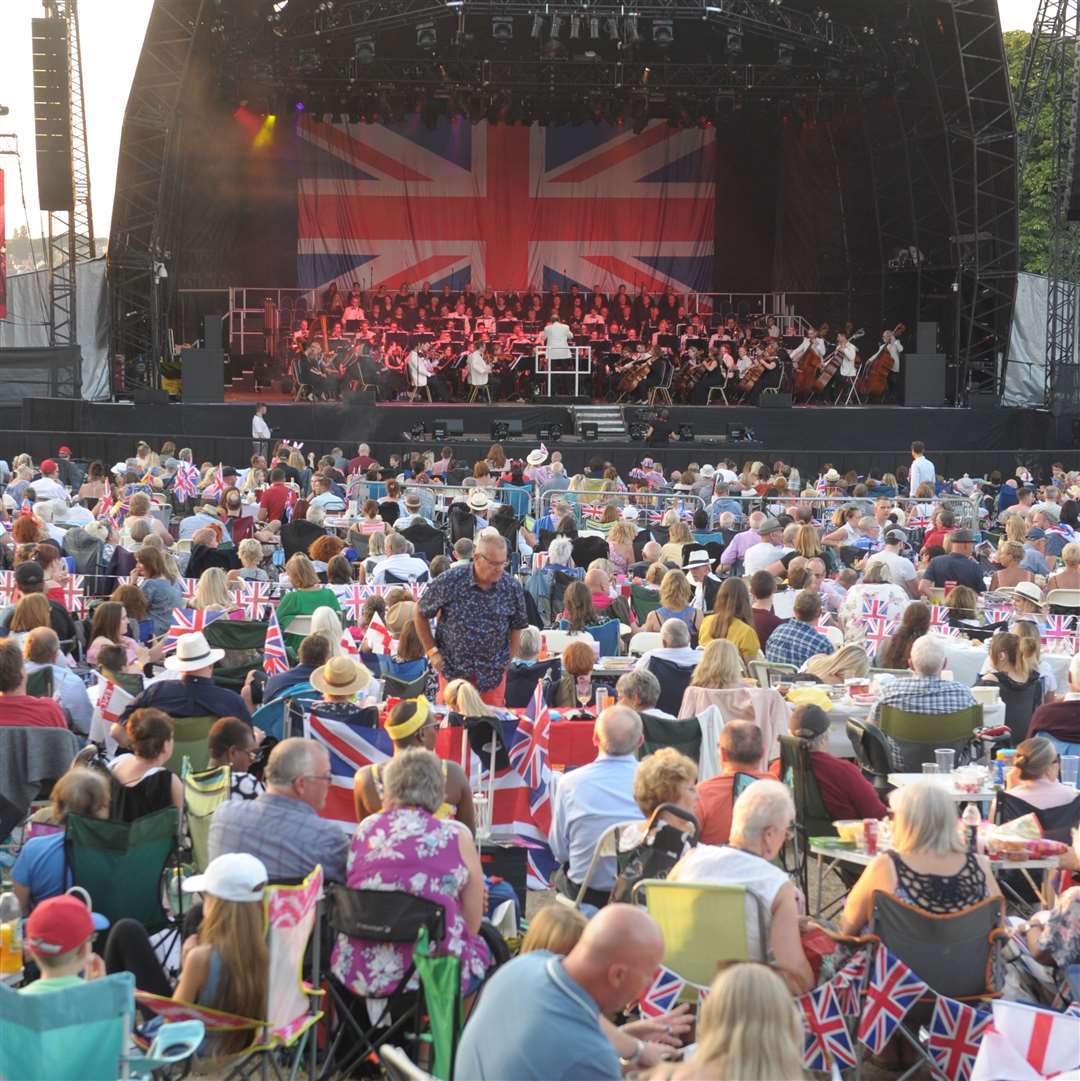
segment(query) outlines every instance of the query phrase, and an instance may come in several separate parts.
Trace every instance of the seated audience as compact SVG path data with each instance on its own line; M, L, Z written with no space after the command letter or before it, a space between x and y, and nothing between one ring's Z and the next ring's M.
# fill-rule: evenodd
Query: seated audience
M703 647L715 639L727 639L735 645L744 660L752 660L761 653L748 591L742 578L729 578L723 582L717 592L712 613L703 620L699 634L699 645Z
M750 589L752 596L751 612L753 623L761 648L764 649L773 630L784 622L773 612L773 602L776 586L776 578L766 570L755 572L750 581Z
M153 635L160 636L167 632L173 622L172 609L185 607L183 592L179 586L167 577L163 553L157 548L148 545L139 549L135 556L136 562L134 574L140 579L139 586L146 601L147 617L152 623Z
M768 640L765 655L769 662L791 664L799 668L815 654L832 653L833 647L828 638L815 628L822 609L820 594L804 590L795 597L792 618L773 631Z
M85 683L72 669L62 662L59 641L55 632L50 627L42 626L31 631L24 642L25 668L28 677L39 671L47 670L51 674L52 690L51 697L59 703L68 716L72 728L83 735L89 734L93 710Z
M801 945L799 917L795 888L787 874L773 862L783 846L794 821L795 812L791 796L785 786L775 780L756 780L736 799L733 810L730 842L723 846L699 844L681 859L669 876L671 881L705 884L738 884L746 887L746 935L751 959L765 960L767 948L793 994L802 994L813 985L812 970ZM762 943L759 932L759 911L769 940Z
M277 608L277 616L286 644L297 650L304 635L288 633L288 626L296 616L313 614L318 607L326 606L339 613L341 609L337 596L332 590L321 583L311 561L300 552L290 558L285 567L285 573L292 588L282 598Z
M893 814L892 849L876 856L863 872L848 896L840 922L841 932L860 935L870 922L874 892L879 890L932 914L943 915L962 910L1000 892L988 858L969 851L958 829L958 805L943 787L928 781L920 781L894 790L889 796Z
M683 668L695 666L702 658L702 650L691 648L691 632L685 620L672 618L664 621L660 628L661 646L643 653L636 662L635 668L639 670L648 670L652 658L670 662Z
M37 698L26 695L26 671L19 643L12 641L0 641L0 726L61 728L67 730L68 724L60 705L51 698Z
M937 636L926 635L917 639L911 649L910 664L913 676L906 678L898 678L887 685L872 709L869 719L871 723L877 723L881 706L890 705L905 711L927 714L951 714L976 704L969 688L955 681L940 678L946 662L943 640Z
M313 740L291 737L276 744L268 758L265 775L266 791L253 801L229 801L216 809L212 818L209 839L210 858L229 852L246 852L260 858L272 880L305 878L317 865L322 865L327 881L344 882L348 837L336 822L318 817L325 803L332 778L329 754L323 745Z
M183 807L183 792L180 778L165 766L172 755L174 747L173 725L170 717L158 709L141 707L128 716L125 726L125 744L132 752L112 759L108 764L113 778L112 818L129 822L168 806Z
M877 665L882 668L893 669L909 669L911 650L914 642L929 631L931 616L930 606L923 602L915 602L906 607L896 630L888 640L880 647L877 657Z
M321 717L353 724L372 724L372 704L364 704L362 700L373 679L369 670L351 655L331 656L326 664L312 673L311 684L323 697L312 704L311 709Z
M1018 745L1005 779L1006 791L1038 810L1047 810L1072 803L1080 797L1080 793L1074 785L1060 783L1060 756L1054 745L1045 737L1034 737L1023 741ZM991 820L995 819L996 806L991 813Z
M483 980L490 958L487 946L479 933L484 907L484 882L479 856L469 831L434 816L444 803L445 783L442 764L434 754L419 746L395 754L383 773L382 809L361 821L350 841L346 885L354 889L399 890L443 906L446 930L444 940L431 943L435 955L455 955L460 960L461 992L467 993ZM394 991L412 962L412 944L370 943L338 934L331 958L331 972L356 995L379 997Z
M628 707L644 717L651 717L664 720L675 720L674 715L661 711L657 707L661 692L660 681L647 669L636 669L625 673L620 677L616 685L616 692L619 705Z
M653 632L662 631L662 625L669 620L676 619L684 623L690 633L696 634L701 621L701 610L692 604L694 591L685 573L680 569L670 569L664 573L660 585L660 605L648 615L641 629Z
M769 773L761 771L759 767L764 754L762 734L759 725L746 721L729 721L721 728L718 744L721 772L716 776L697 784L697 800L694 812L700 824L698 842L709 845L726 845L730 839L732 813L735 800L754 780L771 777Z
M591 641L570 641L563 652L561 662L563 671L559 681L552 686L548 699L549 705L558 708L585 708L593 703L595 695L592 673L596 658Z
M79 897L65 894L47 899L37 906L25 925L23 933L25 949L40 971L40 978L19 988L20 995L40 995L68 988L106 976L105 962L92 949L94 935L107 927L108 921L103 917L91 912Z
M824 684L843 684L847 679L868 676L870 671L870 661L862 645L851 644L840 647L834 654L819 654L812 657L803 665L802 671L815 676Z
M249 771L258 753L258 741L255 728L237 717L221 717L211 728L208 737L208 748L209 752L208 769L230 767L231 783L230 798L236 800L253 800L265 791L265 784Z

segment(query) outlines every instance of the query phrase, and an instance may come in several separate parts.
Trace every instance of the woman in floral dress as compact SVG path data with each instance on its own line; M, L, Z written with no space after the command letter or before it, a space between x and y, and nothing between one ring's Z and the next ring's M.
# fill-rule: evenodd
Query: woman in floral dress
M479 857L469 831L452 821L437 819L434 814L444 801L444 774L440 760L430 751L415 748L394 756L383 772L383 810L358 824L348 854L346 885L351 889L403 891L444 906L446 934L442 942L433 944L435 954L457 956L461 962L461 982L463 994L481 982L491 958L479 932L484 906L484 881ZM338 934L330 962L334 975L356 994L382 998L394 992L411 963L412 945L364 940Z

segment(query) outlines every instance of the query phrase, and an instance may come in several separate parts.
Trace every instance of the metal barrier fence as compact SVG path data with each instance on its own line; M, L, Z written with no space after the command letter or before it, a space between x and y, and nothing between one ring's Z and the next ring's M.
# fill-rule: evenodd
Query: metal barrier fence
M703 498L680 492L637 492L633 493L605 491L548 491L543 493L540 503L538 518L546 517L556 502L565 502L570 506L579 527L586 523L589 518L599 519L605 507L614 506L621 512L628 506L635 506L639 512L638 522L642 525L659 524L667 510L674 509L678 511L680 519L689 521L696 510L707 508Z
M782 496L778 497L731 495L727 499L742 504L744 515L757 509L772 514L784 513L795 517L798 510L809 508L817 521L825 522L835 511L856 505L864 511L866 516L872 516L878 498L887 498L892 505L902 511L906 522L927 523L936 509L949 509L953 514L956 528L979 530L978 505L971 500L961 496L951 495L928 500L919 500L908 497L886 497L868 496L855 498L849 495L830 495L822 493L813 497L805 496Z

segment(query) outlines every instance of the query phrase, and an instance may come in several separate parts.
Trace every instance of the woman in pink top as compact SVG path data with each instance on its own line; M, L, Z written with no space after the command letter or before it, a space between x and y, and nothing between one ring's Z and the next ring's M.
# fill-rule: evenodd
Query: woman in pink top
M1045 737L1038 736L1022 741L1017 747L1012 766L1006 778L1006 791L1041 811L1054 808L1073 802L1080 794L1075 787L1061 783L1059 779L1060 757L1055 746Z

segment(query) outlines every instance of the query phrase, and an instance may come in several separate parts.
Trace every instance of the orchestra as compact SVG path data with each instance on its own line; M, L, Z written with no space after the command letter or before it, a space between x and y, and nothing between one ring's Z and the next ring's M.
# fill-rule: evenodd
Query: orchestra
M816 326L774 315L739 316L688 311L673 292L655 298L642 288L634 297L623 287L608 297L596 287L588 296L572 285L568 293L520 294L456 292L450 288L363 292L357 284L344 295L333 282L318 298L321 309L282 332L297 381L318 401L338 397L347 389L372 388L379 399L430 397L439 401L466 400L476 387L488 387L493 400L524 401L540 393L534 358L537 345L545 345L554 360L569 355L570 346L589 347L592 373L583 385L595 400L644 401L654 387L667 387L673 401L691 404L756 404L765 393L790 393L796 402L836 403L895 400L903 348L904 325L883 329L877 348L865 358L855 343L862 334L849 321L834 335L825 321Z

